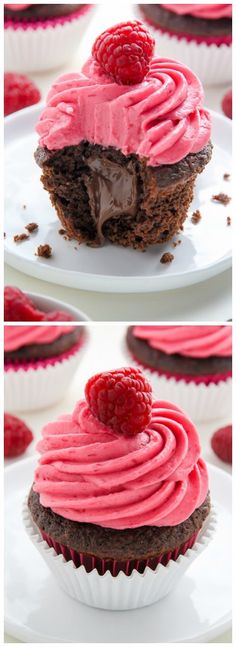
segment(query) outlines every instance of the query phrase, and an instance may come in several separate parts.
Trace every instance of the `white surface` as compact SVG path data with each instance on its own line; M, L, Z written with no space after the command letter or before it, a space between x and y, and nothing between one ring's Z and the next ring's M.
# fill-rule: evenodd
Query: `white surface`
M42 427L45 423L63 413L71 412L77 400L83 396L83 390L87 379L94 373L111 368L127 364L123 348L123 341L126 328L120 325L98 324L99 325L89 324L90 341L81 362L80 366L72 383L63 400L58 404L48 409L38 412L34 412L24 413L23 418L33 431L35 438L32 444L25 454L26 457L35 456L35 444L39 438ZM223 420L217 420L202 424L197 426L201 437L202 452L205 459L212 464L219 467L230 474L231 472L231 466L225 464L216 457L210 446L210 439L213 432L218 428L224 424L231 423L231 418ZM213 642L231 642L231 632L225 630L223 634L221 629L221 634ZM20 458L14 461L6 461L6 465L21 463L24 459ZM211 581L208 565L206 571L208 579L208 586ZM220 581L219 569L214 567L217 575L218 585ZM6 642L16 642L13 638L7 635ZM19 579L19 586L25 579L25 573ZM93 624L93 617L88 615L88 622ZM126 628L126 614L124 617L124 632ZM17 491L17 484L15 480L12 485ZM140 634L141 639L146 643L146 638ZM106 625L108 631L112 621ZM178 613L179 605L177 602L176 613ZM92 611L92 613L98 614L103 612ZM38 555L33 552L34 560ZM221 565L221 560L217 560L217 564ZM97 618L97 614L94 618L95 625ZM24 486L27 490L27 481ZM189 609L189 601L186 608ZM133 626L133 614L132 616L132 628ZM52 590L50 585L49 593ZM10 628L6 628L9 632ZM226 500L224 504L226 507Z
M184 224L184 232L174 237L182 243L174 249L174 261L170 264L164 265L159 262L164 251L173 251L172 242L150 247L143 253L139 251L121 248L108 243L99 249L77 244L75 240L69 241L59 235L60 223L47 193L40 182L41 169L35 164L34 153L37 147L37 137L35 133L35 126L43 109L41 105L17 112L6 119L5 138L5 172L6 176L5 195L5 256L6 262L17 269L38 278L69 287L106 292L145 292L148 284L151 291L160 291L187 286L209 278L229 268L231 264L231 246L232 236L231 229L227 225L227 218L231 213L231 205L221 205L212 201L212 195L225 191L225 181L223 177L225 169L231 174L231 121L213 112L212 142L214 146L212 160L196 181L195 196L187 219ZM17 244L13 241L15 233L21 233L27 224L36 221L39 227L27 241ZM38 245L46 243L51 245L53 252L51 259L38 258L35 253ZM202 212L202 220L197 226L191 222L191 214L198 209ZM230 196L231 181L227 181L227 188ZM214 232L214 245L212 245L212 232ZM18 217L16 226L16 212Z
M6 630L26 642L101 642L112 643L115 635L117 642L203 642L218 635L229 628L231 619L231 570L230 559L225 564L222 555L230 555L231 519L231 479L227 474L209 465L210 486L212 498L217 515L217 531L209 544L192 564L169 595L158 602L145 608L131 611L109 611L90 608L74 600L62 592L51 573L27 535L22 521L22 503L32 483L35 460L22 461L5 472L6 510L5 515L6 573L7 593L5 598Z
M145 285L148 291L140 297L134 294L128 295L103 294L84 292L52 285L27 276L7 267L5 274L5 283L17 285L23 289L40 292L48 295L56 293L63 300L75 305L79 304L92 319L98 320L109 320L140 319L140 314L144 320L187 320L191 321L198 320L225 320L231 317L231 272L227 271L215 278L185 289L173 290L155 295L151 294L148 280ZM58 73L79 69L89 53L95 37L102 29L117 21L127 19L133 14L129 3L120 3L116 6L111 2L108 6L104 4L97 7L96 14L83 42L81 48L69 65L58 71ZM216 88L212 87L206 90L206 105L211 108L220 111L220 101L227 87L223 86ZM34 75L34 79L40 86L44 96L55 76L55 71L47 74ZM227 183L225 182L224 191L227 192Z

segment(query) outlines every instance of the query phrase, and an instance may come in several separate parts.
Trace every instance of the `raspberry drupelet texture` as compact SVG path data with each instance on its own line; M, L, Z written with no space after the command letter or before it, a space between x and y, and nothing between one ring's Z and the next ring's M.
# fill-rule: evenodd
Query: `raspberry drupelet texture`
M126 435L134 435L143 431L150 424L152 413L152 388L140 370L130 367L123 368L98 374L90 378L87 383L85 389L85 395L88 405L94 416L117 433L122 433Z
M118 24L103 32L96 40L93 46L92 53L94 57L107 74L113 77L117 83L126 85L140 83L148 72L149 68L149 63L153 55L155 42L145 26L140 21L136 20Z
M30 106L39 102L41 98L41 95L39 90L36 86L27 76L14 73L8 72L4 74L4 117L23 108Z
M33 440L33 435L31 431L23 421L16 417L10 414L6 413L4 415L4 458L10 458L18 456L25 452L28 446Z

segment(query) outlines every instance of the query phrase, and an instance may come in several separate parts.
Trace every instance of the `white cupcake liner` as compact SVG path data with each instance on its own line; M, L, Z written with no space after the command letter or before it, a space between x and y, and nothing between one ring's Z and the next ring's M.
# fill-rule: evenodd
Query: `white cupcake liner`
M59 23L54 26L40 27L40 26L35 29L28 27L24 30L19 27L16 29L9 27L4 29L5 70L9 71L24 72L39 72L63 66L67 61L71 59L74 53L79 46L92 15L94 7L84 10L86 11L71 20L67 20L62 24Z
M172 402L181 408L194 421L205 421L224 418L231 418L232 400L232 379L229 378L216 384L212 383L207 385L203 383L197 384L194 382L186 382L183 380L177 380L173 377L169 378L164 375L160 375L154 370L150 370L134 359L133 356L129 356L129 363L134 366L140 368L152 386L155 397L159 400L164 400Z
M80 361L83 351L83 346L79 346L77 350L73 353L72 352L62 359L59 359L53 364L38 365L35 369L33 366L26 369L22 368L15 370L13 368L8 368L4 372L4 402L5 410L14 411L26 411L39 409L48 407L55 403L64 397Z
M193 71L199 77L203 84L208 85L216 85L232 83L232 45L227 45L223 44L219 46L214 44L198 43L194 41L189 41L183 37L179 38L173 35L163 32L147 21L146 23L156 42L155 52L158 57L166 57L175 59L183 63ZM138 18L145 22L145 15L137 8Z
M63 555L57 555L54 548L49 548L48 544L42 538L39 531L33 522L26 502L23 508L23 522L29 537L47 564L63 590L74 599L89 606L111 610L123 610L134 609L147 606L156 602L167 595L176 585L187 569L210 542L214 534L216 526L216 516L214 511L211 512L203 527L197 540L192 549L188 549L185 555L180 555L176 561L170 560L166 566L159 564L155 571L147 567L142 575L135 570L128 576L121 572L115 577L109 572L101 576L94 568L90 573L86 572L84 566L76 568L72 561L66 562Z

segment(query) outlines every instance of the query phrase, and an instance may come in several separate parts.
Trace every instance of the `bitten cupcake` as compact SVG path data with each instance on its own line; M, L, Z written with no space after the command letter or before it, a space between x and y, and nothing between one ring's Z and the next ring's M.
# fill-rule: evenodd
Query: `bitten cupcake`
M151 381L154 389L162 399L170 397L173 402L182 407L196 420L204 420L216 418L231 417L232 361L232 326L149 326L132 326L128 329L126 338L127 348L132 357L135 364L142 367L145 373Z
M140 4L138 13L148 24L157 40L159 52L164 56L171 54L193 69L195 73L200 75L202 82L209 84L220 84L231 81L232 73L232 4L161 4Z
M24 513L25 525L30 536L62 587L73 597L92 606L117 609L133 608L150 604L167 594L209 539L212 526L207 468L200 454L200 444L196 429L184 412L170 402L152 401L151 387L140 370L127 367L92 376L85 387L86 400L78 402L72 414L63 416L45 426L37 448L41 455Z
M78 47L89 22L93 5L87 4L56 4L49 3L45 4L4 4L4 36L5 66L7 70L23 72L42 71L63 65L71 58Z
M46 407L63 398L80 360L81 352L85 339L85 327L70 325L32 325L6 326L4 328L4 372L5 408L9 410L28 410Z
M35 154L36 160L42 171L41 179L68 237L91 246L101 246L105 241L126 247L143 250L152 244L168 242L182 227L192 200L196 176L204 170L212 155L211 134L211 119L208 111L203 108L204 95L201 82L186 66L172 59L153 57L154 41L144 26L138 20L114 26L99 36L93 45L93 54L83 66L82 71L63 75L54 83L48 95L46 105L38 122L39 146Z

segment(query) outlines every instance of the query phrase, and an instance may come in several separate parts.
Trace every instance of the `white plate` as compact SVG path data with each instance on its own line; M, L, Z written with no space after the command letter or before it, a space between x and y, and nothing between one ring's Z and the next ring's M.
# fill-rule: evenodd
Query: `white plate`
M211 199L212 195L221 192L230 193L230 183L223 180L223 173L230 173L231 159L231 120L213 112L213 135L214 151L212 160L197 181L195 196L181 238L182 244L173 249L171 243L151 247L144 253L115 246L108 243L102 248L95 249L80 245L74 241L66 241L58 233L60 223L51 205L47 192L43 190L40 180L40 170L34 161L33 154L37 146L37 137L34 131L35 125L42 110L42 105L20 111L6 119L5 143L6 149L5 159L6 195L5 218L5 260L11 266L34 277L74 288L108 292L140 292L164 290L187 286L207 279L229 268L231 264L231 228L226 225L226 217L232 215L231 205L225 206L213 203ZM16 244L13 240L13 236L24 231L24 226L30 222L37 222L40 228L26 241ZM42 243L50 243L55 254L49 259L35 257L36 247ZM162 265L159 260L164 251L174 252L174 261L168 265ZM191 224L191 213L199 208L203 217L198 225Z
M6 558L5 562L6 584L5 607L5 628L8 634L26 642L64 642L113 643L115 638L116 642L203 642L215 638L230 627L231 619L231 554L230 549L231 527L231 476L209 464L210 486L215 509L218 515L217 531L213 540L189 569L173 592L159 602L149 607L132 611L106 611L90 608L71 599L61 590L25 532L22 519L22 503L32 482L36 459L31 457L7 468L5 475L5 498L6 502L5 523L5 534Z

